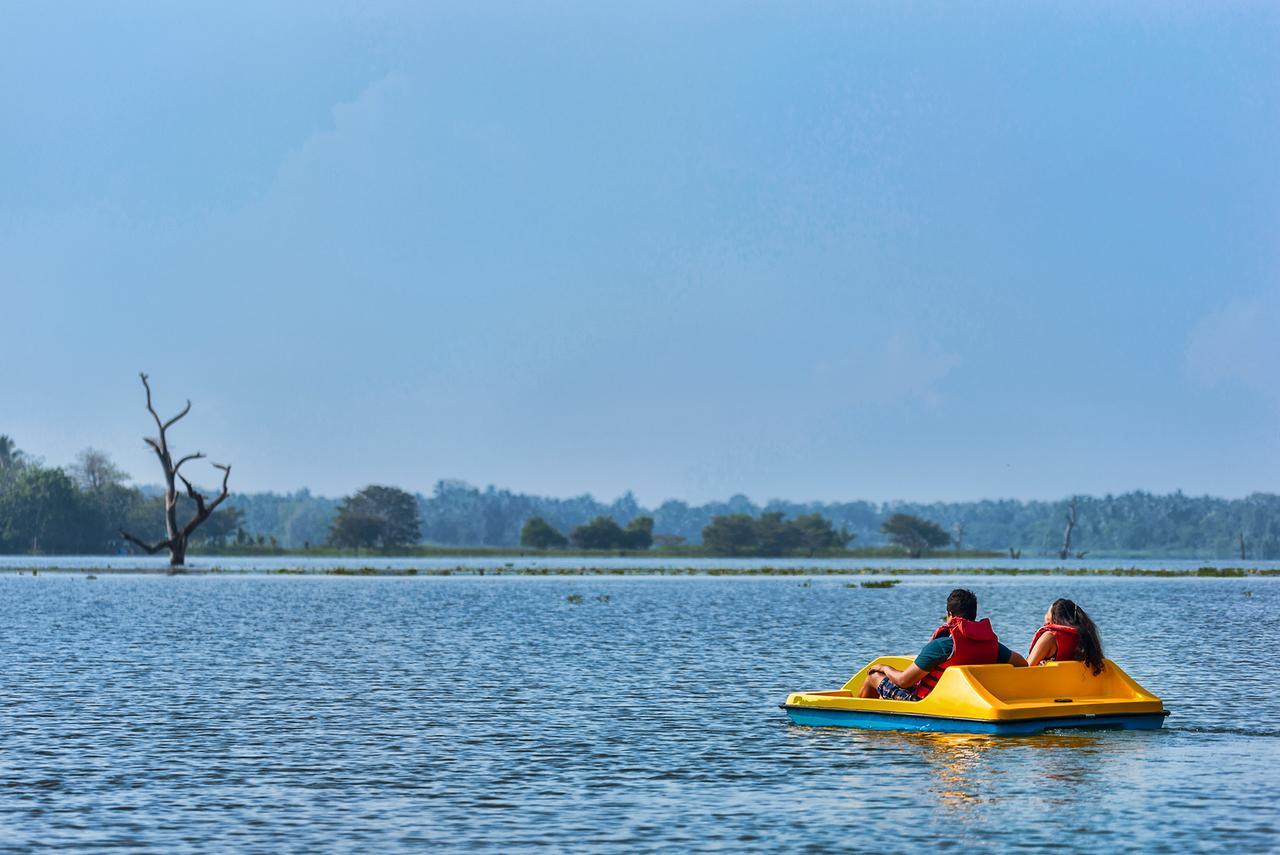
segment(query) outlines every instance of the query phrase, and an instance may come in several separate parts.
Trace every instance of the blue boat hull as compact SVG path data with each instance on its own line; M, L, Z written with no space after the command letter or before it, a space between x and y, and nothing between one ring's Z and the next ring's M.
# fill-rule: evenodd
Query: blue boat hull
M1121 715L1089 715L1017 720L992 721L946 718L906 714L882 713L803 707L784 707L792 722L799 725L817 727L837 726L876 730L900 730L933 732L1019 735L1040 733L1048 730L1071 729L1112 729L1153 730L1163 727L1165 712Z

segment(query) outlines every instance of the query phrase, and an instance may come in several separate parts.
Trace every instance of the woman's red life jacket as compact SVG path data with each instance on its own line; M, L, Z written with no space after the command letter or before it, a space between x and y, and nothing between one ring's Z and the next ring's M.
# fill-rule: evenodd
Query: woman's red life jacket
M933 690L946 668L953 666L989 664L997 663L999 643L988 618L976 621L953 617L947 623L936 630L930 640L949 634L953 641L953 652L949 658L936 666L922 678L915 688L916 695L923 699Z
M1040 637L1047 632L1052 632L1056 645L1056 650L1053 656L1047 658L1043 661L1071 661L1076 659L1079 648L1079 632L1076 628L1064 625L1052 624L1046 624L1036 631L1031 644L1032 649Z

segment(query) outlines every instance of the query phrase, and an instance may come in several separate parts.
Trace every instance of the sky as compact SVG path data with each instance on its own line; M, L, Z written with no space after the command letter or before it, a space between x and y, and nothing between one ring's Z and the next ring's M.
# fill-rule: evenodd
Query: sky
M341 494L375 482L426 492L442 477L542 494L704 501L740 493L762 500L1053 498L1139 489L1233 496L1280 489L1280 8L1275 3L646 3L218 3L2 4L0 20L0 431L49 464L68 464L86 445L104 449L140 483L157 483L160 471L141 440L149 425L137 372L147 371L165 413L194 401L171 441L233 465L232 488Z

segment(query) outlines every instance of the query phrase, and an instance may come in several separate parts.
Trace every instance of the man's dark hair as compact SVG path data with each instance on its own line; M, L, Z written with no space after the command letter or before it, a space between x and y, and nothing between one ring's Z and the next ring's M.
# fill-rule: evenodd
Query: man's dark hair
M970 620L976 620L977 612L977 598L972 592L965 589L955 589L949 595L947 601L947 611L949 615Z

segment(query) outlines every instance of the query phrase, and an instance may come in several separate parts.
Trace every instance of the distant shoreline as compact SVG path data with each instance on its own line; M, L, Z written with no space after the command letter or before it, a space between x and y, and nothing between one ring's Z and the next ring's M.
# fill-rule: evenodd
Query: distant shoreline
M172 575L396 577L501 577L546 576L565 577L639 576L833 577L844 576L1018 576L1204 578L1280 577L1280 568L1251 568L1207 566L1192 570L1177 570L1128 567L1102 568L1029 568L991 567L958 569L937 567L899 568L762 567L758 568L716 567L657 568L651 567L574 567L570 568L528 567L477 568L461 566L450 568L280 568L269 570L246 570L222 568L184 568L175 572L166 567L16 567L0 569L0 575L36 575L43 574L94 576L99 575Z
M623 549L596 550L584 549L538 549L531 547L461 547L424 545L383 549L359 549L319 546L306 549L259 546L239 546L211 547L207 545L192 546L187 555L194 558L240 557L361 558L446 558L450 557L539 558L597 558L601 557L730 559L786 558L791 559L910 558L905 550L892 546L815 550L812 554L804 550L794 550L782 555L761 555L747 550L734 554L712 552L700 546L662 546L639 550ZM1008 553L994 550L938 550L927 552L917 560L940 559L1002 558Z

